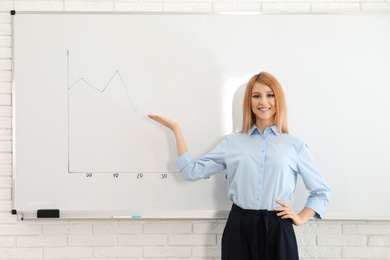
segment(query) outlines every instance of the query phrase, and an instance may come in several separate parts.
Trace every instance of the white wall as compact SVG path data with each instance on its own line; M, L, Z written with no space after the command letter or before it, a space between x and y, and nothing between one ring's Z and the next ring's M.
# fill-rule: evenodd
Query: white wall
M173 12L275 12L339 12L346 13L377 12L390 12L390 1L377 1L373 0L359 1L350 0L338 1L314 0L310 1L289 0L285 1L277 0L187 0L148 0L86 1L68 0L14 1L0 0L0 259L167 259L219 259L221 238L225 220L137 220L133 221L123 220L71 220L19 221L11 214L12 156L11 54L12 50L11 35L11 21L10 10L25 11L60 11ZM390 221L316 221L312 220L303 226L295 228L298 240L301 259L390 259Z

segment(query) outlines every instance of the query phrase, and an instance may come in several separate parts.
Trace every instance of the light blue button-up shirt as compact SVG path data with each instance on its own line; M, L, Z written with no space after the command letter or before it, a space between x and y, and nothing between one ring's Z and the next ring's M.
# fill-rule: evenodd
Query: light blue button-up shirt
M185 180L192 181L202 179L227 169L228 179L228 198L234 203L244 209L263 209L272 210L276 207L281 207L275 200L279 200L289 203L295 191L298 174L302 177L303 182L310 193L305 206L312 209L316 212L315 218L322 219L330 199L331 191L316 164L305 142L288 134L280 134L276 126L266 128L263 134L255 125L246 133L230 134L209 153L195 161L189 152L185 153L175 161L175 166Z

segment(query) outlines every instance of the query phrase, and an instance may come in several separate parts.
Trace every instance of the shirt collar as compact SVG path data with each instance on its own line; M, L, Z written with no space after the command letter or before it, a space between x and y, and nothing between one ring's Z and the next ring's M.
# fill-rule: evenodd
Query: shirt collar
M256 130L258 134L262 133L260 131L255 124L250 128L250 130L248 132L249 135L255 134ZM268 132L267 131L268 128L272 130L273 133L277 136L279 135L279 131L277 127L274 124L273 126L266 128L264 132Z

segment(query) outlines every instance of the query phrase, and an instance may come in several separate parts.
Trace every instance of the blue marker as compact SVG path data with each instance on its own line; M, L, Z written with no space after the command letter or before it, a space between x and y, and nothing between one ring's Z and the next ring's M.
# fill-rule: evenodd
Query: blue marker
M141 216L113 216L110 218L141 218Z

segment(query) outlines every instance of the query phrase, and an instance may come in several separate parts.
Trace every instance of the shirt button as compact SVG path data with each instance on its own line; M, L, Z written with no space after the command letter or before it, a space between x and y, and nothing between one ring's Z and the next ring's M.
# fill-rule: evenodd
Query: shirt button
M259 197L257 197L256 200L259 201Z
M263 153L264 153L264 150L260 151Z

